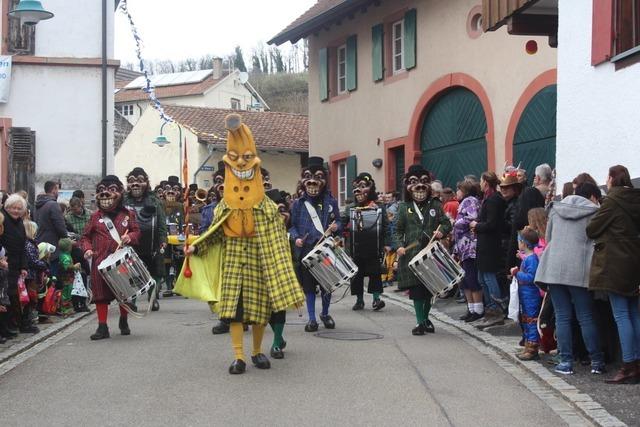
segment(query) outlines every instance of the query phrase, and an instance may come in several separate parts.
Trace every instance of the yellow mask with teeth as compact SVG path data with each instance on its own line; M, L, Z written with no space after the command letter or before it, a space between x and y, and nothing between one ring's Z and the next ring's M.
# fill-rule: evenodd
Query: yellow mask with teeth
M223 226L226 235L230 237L249 237L255 235L253 216L253 207L259 204L265 196L260 167L261 161L257 154L256 146L251 131L242 121L239 114L229 114L224 121L228 131L227 136L227 150L222 159L226 165L225 170L224 191L223 200L233 211Z

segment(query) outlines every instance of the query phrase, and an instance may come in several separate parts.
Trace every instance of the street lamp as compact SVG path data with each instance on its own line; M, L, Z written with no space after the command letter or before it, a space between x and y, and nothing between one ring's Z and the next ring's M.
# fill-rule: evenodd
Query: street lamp
M164 121L160 129L160 134L151 142L161 148L166 145L172 143L163 134L163 130L165 125L170 122ZM180 125L176 123L179 131L179 161L178 176L180 176L180 172L182 169L182 129Z
M9 16L21 19L21 22L27 25L35 25L41 20L46 20L52 18L54 14L44 9L40 1L36 0L21 0L16 8L16 9L9 11Z

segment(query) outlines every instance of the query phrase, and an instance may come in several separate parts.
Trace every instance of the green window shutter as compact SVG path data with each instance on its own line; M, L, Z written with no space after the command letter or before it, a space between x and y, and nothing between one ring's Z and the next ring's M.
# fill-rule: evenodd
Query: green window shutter
M404 20L404 61L405 69L409 70L416 67L416 37L417 33L416 16L416 9L410 9L405 13Z
M350 191L353 182L357 175L357 158L356 154L351 156L347 157L346 161L347 183L347 187Z
M353 35L347 38L346 47L346 67L347 65L346 73L347 71L346 80L347 90L352 91L356 90L357 86L357 35Z
M383 55L384 37L384 24L379 24L372 27L372 69L373 81L376 82L382 80L384 76L383 73L384 59Z
M329 97L328 72L328 52L327 48L323 48L319 50L319 66L318 66L320 83L319 87L320 101L326 101Z

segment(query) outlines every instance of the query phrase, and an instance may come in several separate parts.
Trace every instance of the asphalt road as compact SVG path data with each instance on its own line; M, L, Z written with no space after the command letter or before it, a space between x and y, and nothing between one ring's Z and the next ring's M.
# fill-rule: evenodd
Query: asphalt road
M228 335L214 336L210 332L213 322L206 304L179 298L161 300L161 311L140 320L130 319L132 336L119 336L116 309L110 312L111 339L93 343L88 338L96 327L95 319L0 376L0 418L2 426L71 425L94 426L193 426L208 425L241 426L255 425L301 426L329 425L460 426L566 426L564 419L495 362L461 339L438 328L437 334L415 337L409 334L414 322L412 315L401 307L389 303L382 312L371 312L369 298L366 311L352 312L350 297L333 307L332 313L337 324L336 332L357 331L383 335L381 339L350 341L321 338L303 331L303 320L291 311L284 336L288 343L285 360L272 360L271 370L258 370L249 364L246 375L230 376L226 371L233 358ZM245 352L249 355L251 339L249 331L245 335ZM265 336L265 354L272 337L270 331Z

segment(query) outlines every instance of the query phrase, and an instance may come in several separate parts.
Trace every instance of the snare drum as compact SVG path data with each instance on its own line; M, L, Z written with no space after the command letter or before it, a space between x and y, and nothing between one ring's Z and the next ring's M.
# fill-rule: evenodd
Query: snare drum
M353 261L342 248L338 246L333 238L329 237L317 246L302 259L303 264L324 289L328 292L332 292L339 287L345 285L349 285L352 278L356 275L358 268Z
M155 285L155 281L151 276L146 267L134 250L130 247L123 247L107 257L98 266L98 270L104 280L112 291L117 301L122 304L128 302L132 302L133 299L146 293L151 286Z
M421 251L410 261L408 265L411 270L425 287L435 296L442 294L451 289L464 278L464 270L455 261L439 241L434 241Z

